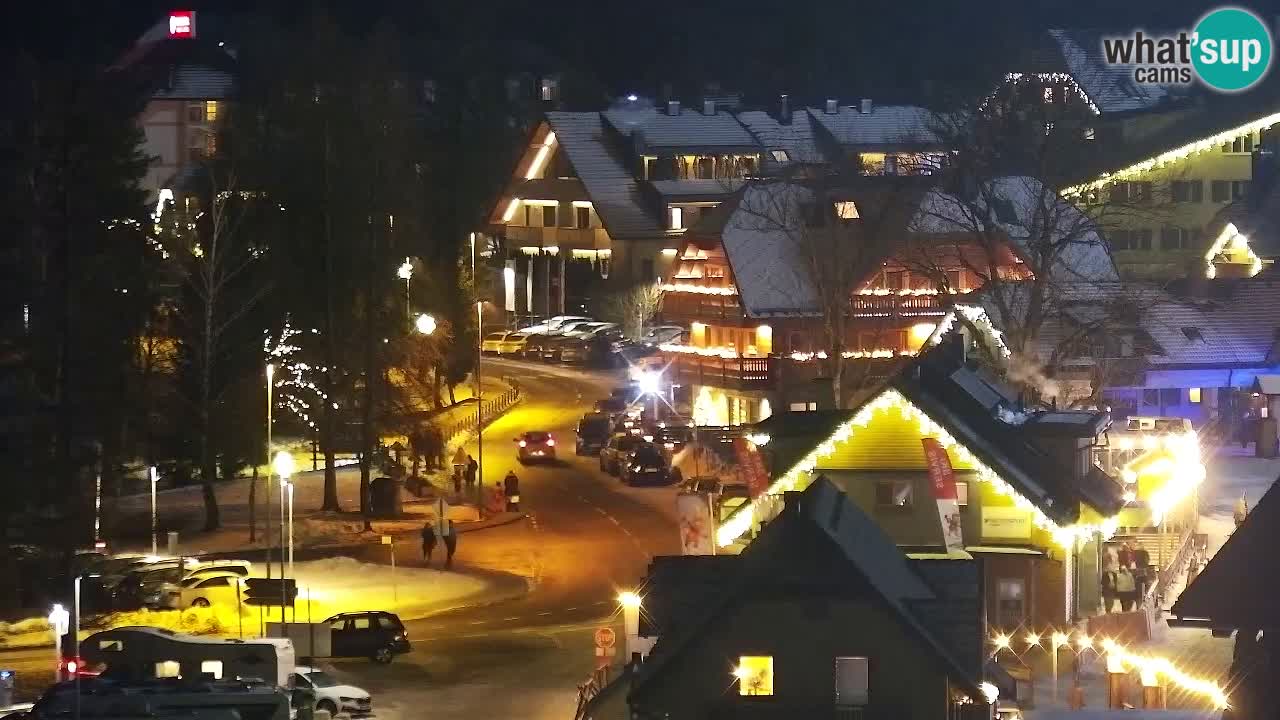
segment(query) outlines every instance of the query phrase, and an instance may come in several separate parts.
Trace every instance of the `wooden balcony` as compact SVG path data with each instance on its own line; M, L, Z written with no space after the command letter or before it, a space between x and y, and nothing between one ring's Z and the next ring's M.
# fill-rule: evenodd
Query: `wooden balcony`
M507 225L495 227L495 231L504 235L512 247L530 246L535 247L557 247L563 250L601 250L610 249L611 241L605 229L601 228L589 228L533 227Z
M665 321L681 323L700 322L713 322L717 324L726 324L722 321L739 321L744 319L738 296L734 295L714 295L676 291L670 291L663 295L661 314Z
M779 357L725 358L684 353L671 352L664 354L670 362L669 369L672 379L686 386L699 385L742 390L766 390L772 388L777 378Z
M920 295L867 295L857 294L852 297L851 304L851 310L854 315L866 314L885 315L898 315L904 313L918 313L928 311L942 312L944 308L941 296L932 294Z

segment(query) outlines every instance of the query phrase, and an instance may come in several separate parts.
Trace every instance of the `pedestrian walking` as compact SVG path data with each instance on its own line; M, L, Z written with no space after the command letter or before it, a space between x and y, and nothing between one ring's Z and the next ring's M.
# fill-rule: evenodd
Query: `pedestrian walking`
M1246 495L1242 492L1241 496L1236 502L1233 513L1234 524L1237 528L1241 526L1245 520L1249 510Z
M476 485L479 467L477 462L474 457L468 454L465 472L465 480L468 491Z
M443 538L446 551L446 558L444 567L449 570L452 565L452 560L456 551L457 545L457 531L453 520L448 520L445 525L445 531Z
M1115 583L1116 593L1120 600L1122 611L1129 612L1133 610L1137 597L1137 588L1133 574L1129 567L1122 566L1117 570Z
M514 471L509 471L506 475L503 481L503 493L506 500L506 508L508 512L518 512L520 499L519 488L519 480Z
M1101 591L1104 613L1111 613L1114 604L1117 598L1116 585L1116 571L1114 566L1108 566L1102 571L1101 584Z
M452 475L452 479L455 496L461 494L463 478L463 466L454 466Z
M1142 546L1136 546L1133 552L1135 566L1134 571L1139 595L1145 595L1146 591L1149 586L1152 575L1150 555L1148 551Z
M1121 543L1117 549L1117 568L1127 568L1131 567L1133 560L1131 550L1128 543Z
M431 562L431 558L437 543L437 538L432 522L424 523L421 534L422 538L422 546L424 558L424 564L429 567Z

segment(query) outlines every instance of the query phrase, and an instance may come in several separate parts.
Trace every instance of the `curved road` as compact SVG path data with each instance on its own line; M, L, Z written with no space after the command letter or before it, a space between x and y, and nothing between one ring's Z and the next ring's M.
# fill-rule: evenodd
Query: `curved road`
M616 375L578 373L560 368L486 359L486 372L510 376L522 385L526 400L485 430L485 479L490 485L514 468L521 479L521 507L529 517L514 524L461 535L456 559L459 569L501 570L526 577L531 590L518 598L482 607L461 609L406 623L415 650L387 667L375 667L364 661L337 662L336 673L372 692L379 717L484 718L494 717L571 718L576 700L576 685L586 679L594 666L593 630L609 623L622 635L614 598L620 590L631 588L643 576L652 555L679 552L671 489L626 487L600 471L595 457L574 457L572 441L577 420L619 380ZM519 466L512 437L526 430L550 430L556 437L560 454L558 465ZM420 564L422 560L417 544L397 543L397 563ZM373 546L365 560L385 561L385 550Z

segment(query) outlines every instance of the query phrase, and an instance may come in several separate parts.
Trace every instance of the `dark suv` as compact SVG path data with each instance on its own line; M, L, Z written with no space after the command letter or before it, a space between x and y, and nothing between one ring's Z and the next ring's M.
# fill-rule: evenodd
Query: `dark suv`
M376 662L384 664L390 663L395 655L410 652L410 646L405 628L397 615L383 611L343 613L332 616L325 621L331 632L331 657L368 657Z
M609 440L611 423L609 416L603 413L588 413L582 417L577 426L576 455L596 455Z

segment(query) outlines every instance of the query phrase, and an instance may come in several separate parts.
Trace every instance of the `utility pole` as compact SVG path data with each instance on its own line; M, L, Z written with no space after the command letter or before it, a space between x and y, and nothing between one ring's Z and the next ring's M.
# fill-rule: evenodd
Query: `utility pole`
M479 296L479 287L477 273L477 257L475 243L475 232L470 233L473 289L476 295L477 326L475 352L475 369L474 373L475 383L474 394L477 401L477 471L476 494L476 511L478 516L482 513L484 480L483 469L483 400L481 392L482 385L481 376L483 325L483 303Z

